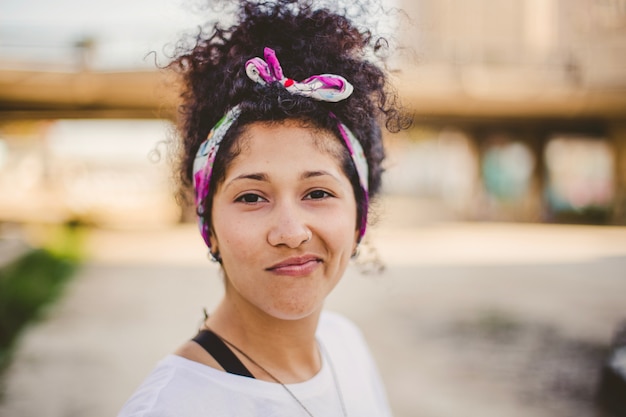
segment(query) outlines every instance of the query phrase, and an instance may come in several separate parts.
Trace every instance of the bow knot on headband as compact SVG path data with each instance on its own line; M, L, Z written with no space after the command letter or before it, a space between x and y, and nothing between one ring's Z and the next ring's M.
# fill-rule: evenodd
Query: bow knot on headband
M264 54L265 60L257 57L247 61L245 69L249 78L258 84L265 85L278 82L291 94L308 97L316 101L339 102L349 97L353 91L353 86L344 78L338 75L330 74L314 75L300 82L284 77L282 69L274 51L269 48L264 48ZM211 129L206 140L202 142L196 154L193 166L193 180L200 233L210 250L210 226L204 219L204 202L209 193L213 165L221 143L229 129L238 118L241 113L241 108L237 105L229 110L219 122ZM346 126L331 112L329 116L337 121L337 128L349 152L357 172L364 195L360 227L360 238L364 236L367 220L368 190L368 165L361 145L350 129Z
M300 82L285 77L274 50L266 47L264 50L265 61L259 57L248 60L245 67L248 77L259 84L264 85L275 82L279 82L286 90L292 94L309 97L317 101L338 102L347 98L353 93L353 86L344 78L338 75L328 74L314 75Z

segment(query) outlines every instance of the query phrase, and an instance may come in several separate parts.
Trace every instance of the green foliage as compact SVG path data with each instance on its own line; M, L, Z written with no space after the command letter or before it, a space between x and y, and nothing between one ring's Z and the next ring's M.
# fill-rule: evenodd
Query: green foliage
M59 234L55 244L46 249L35 249L10 264L0 267L0 371L8 364L12 345L21 330L30 322L39 317L44 307L50 303L58 297L68 279L73 273L79 264L80 256L76 227L68 226Z

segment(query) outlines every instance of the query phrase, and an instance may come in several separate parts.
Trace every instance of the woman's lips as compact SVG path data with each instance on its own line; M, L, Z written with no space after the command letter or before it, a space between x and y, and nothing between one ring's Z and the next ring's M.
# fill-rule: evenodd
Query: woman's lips
M266 270L278 275L293 276L305 276L311 273L321 264L321 260L317 257L312 255L308 255L304 256L301 256L289 258L278 263L266 269Z

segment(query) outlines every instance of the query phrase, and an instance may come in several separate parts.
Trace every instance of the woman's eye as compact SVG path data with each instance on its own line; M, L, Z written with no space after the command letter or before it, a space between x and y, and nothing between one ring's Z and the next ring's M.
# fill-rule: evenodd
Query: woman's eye
M237 198L236 202L242 202L247 204L251 204L258 203L264 201L264 199L260 196L256 194L249 193L241 196Z
M315 190L311 192L307 195L308 200L309 199L323 199L331 196L328 192L321 190Z

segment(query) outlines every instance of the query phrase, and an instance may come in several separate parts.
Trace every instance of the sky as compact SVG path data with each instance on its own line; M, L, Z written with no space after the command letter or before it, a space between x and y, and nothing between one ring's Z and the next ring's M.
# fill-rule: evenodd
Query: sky
M192 11L187 0L108 0L104 1L84 0L0 0L0 65L9 65L16 62L63 64L74 55L72 45L79 40L87 37L97 39L93 65L98 69L132 69L155 65L154 61L143 59L151 51L162 51L165 45L174 43L183 32L194 31L204 18Z

